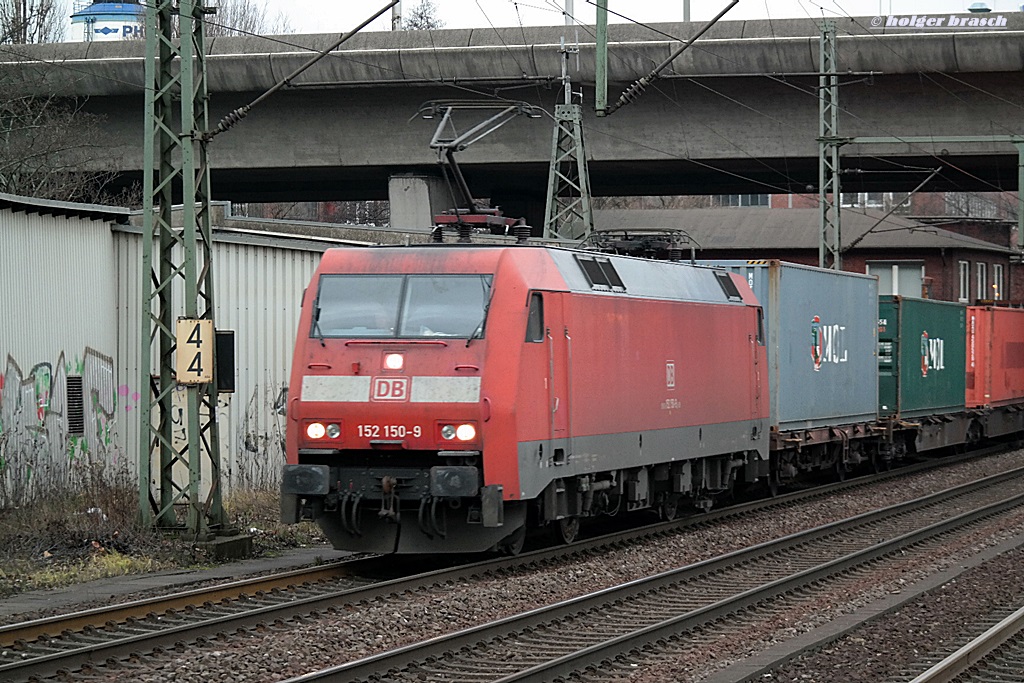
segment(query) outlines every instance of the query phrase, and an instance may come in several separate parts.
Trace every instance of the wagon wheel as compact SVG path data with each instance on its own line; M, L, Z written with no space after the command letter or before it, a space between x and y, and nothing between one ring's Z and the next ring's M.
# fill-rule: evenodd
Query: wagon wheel
M983 437L983 431L980 423L976 420L972 420L968 428L966 436L968 446L975 445L980 442Z
M579 532L580 522L578 517L565 517L558 520L556 524L557 532L557 538L566 544L571 544L576 538Z
M877 474L891 470L892 464L891 458L877 452L874 452L871 457L871 463L872 471Z
M505 555L516 556L520 554L525 544L526 536L526 524L519 527L508 536L503 539L498 545L499 550Z
M678 496L674 495L667 495L661 504L659 511L659 514L662 520L670 521L676 518L678 514Z
M847 474L847 467L845 462L841 458L836 461L834 468L835 473L836 477L839 482L845 481Z

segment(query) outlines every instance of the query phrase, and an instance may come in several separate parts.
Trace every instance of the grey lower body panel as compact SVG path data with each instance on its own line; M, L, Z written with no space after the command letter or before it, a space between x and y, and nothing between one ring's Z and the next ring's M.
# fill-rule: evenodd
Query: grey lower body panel
M768 435L765 428L766 420L749 420L736 422L669 429L564 438L547 441L521 442L518 448L521 499L536 498L552 480L567 477L724 455L747 451L757 451L762 459L768 459Z

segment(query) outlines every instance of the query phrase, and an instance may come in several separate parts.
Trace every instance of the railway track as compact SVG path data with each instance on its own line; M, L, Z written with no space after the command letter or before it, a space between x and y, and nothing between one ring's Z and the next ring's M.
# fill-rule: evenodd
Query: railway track
M1024 506L1024 470L1015 472L824 526L707 561L349 663L292 679L289 683L387 680L391 682L433 680L476 682L550 681L561 678L592 681L619 680L645 659L700 649L705 642L730 635L743 620L783 610L788 604L807 600L809 595L833 590L837 583L877 565L945 543L950 535L968 534L984 520Z
M994 683L1019 683L1024 675L1024 607L1011 613L998 615L1003 617L984 632L919 675L908 679L909 683Z
M423 573L423 558L418 558L416 567L396 568L396 558L369 557L201 589L67 615L0 627L0 681L42 678L103 662L142 658L147 651L172 648L186 641L224 636L240 629L265 629L342 605L496 573L520 566L553 562L650 537L662 536L740 516L756 514L913 473L931 466L926 464L719 510L705 515L648 526L586 540L569 547L547 548L517 557L473 562L456 568L444 567ZM384 571L397 578L379 581Z

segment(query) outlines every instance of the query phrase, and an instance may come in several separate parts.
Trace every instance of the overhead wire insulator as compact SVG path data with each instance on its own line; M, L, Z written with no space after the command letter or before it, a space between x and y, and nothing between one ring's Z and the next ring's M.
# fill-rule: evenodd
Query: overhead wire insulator
M230 112L221 119L218 123L215 130L215 134L225 132L246 117L250 110L250 106L246 105Z
M635 82L622 93L621 98L627 102L632 102L639 98L643 93L652 80L648 77L643 77Z
M619 108L638 99L643 92L646 86L651 84L668 66L714 25L733 7L740 1L732 0L730 4L721 11L696 34L688 40L682 41L682 45L671 54L660 64L646 76L636 81L621 94L618 100L604 111L605 115L611 114Z
M652 73L635 81L622 92L618 100L606 108L605 114L611 114L619 108L636 101L644 92L646 88L651 82L657 78L657 74Z

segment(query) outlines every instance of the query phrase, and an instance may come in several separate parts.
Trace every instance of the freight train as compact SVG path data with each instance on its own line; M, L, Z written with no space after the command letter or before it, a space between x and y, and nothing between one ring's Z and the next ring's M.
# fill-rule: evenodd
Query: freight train
M738 486L763 484L769 491L807 472L829 471L840 477L862 462L881 468L908 454L1024 431L1024 310L878 296L876 278L771 261L688 264L545 246L468 244L330 249L325 254L303 299L287 405L287 459L282 478L281 521L316 520L337 549L385 553L519 552L528 528L548 526L566 543L576 538L581 518L647 509L672 519L683 506L707 509Z

